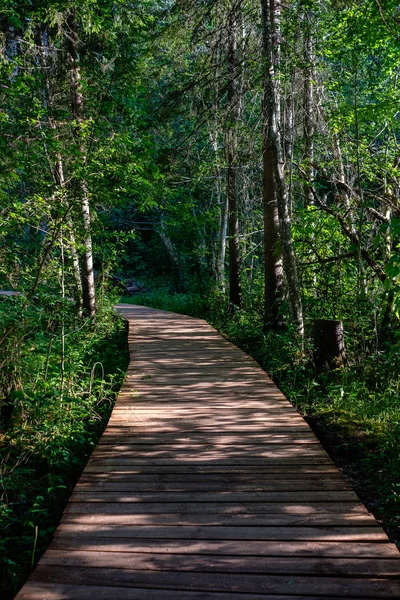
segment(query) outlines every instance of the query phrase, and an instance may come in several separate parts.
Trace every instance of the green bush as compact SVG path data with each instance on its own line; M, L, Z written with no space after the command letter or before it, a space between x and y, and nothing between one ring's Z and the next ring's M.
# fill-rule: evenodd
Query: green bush
M23 297L9 298L0 301L0 329L6 333L1 347L0 360L3 365L0 403L2 415L0 434L0 478L1 490L0 513L0 574L2 598L12 597L48 543L74 484L105 426L128 363L128 354L125 323L114 314L109 303L100 305L95 322L77 317L73 303L41 295L28 305Z

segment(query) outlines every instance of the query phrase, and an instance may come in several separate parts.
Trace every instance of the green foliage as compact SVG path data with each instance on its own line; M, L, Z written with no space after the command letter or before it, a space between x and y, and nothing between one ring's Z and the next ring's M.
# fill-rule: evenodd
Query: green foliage
M2 597L12 597L16 590L46 547L74 484L107 422L115 397L123 378L128 359L125 325L111 310L108 304L100 305L96 322L83 321L76 317L73 304L43 294L28 306L23 297L0 298L0 329L8 334L2 345L0 360L3 367L2 371L0 409L2 420L0 431L0 475L1 491L0 514L0 553ZM65 346L64 356L62 350L63 327Z

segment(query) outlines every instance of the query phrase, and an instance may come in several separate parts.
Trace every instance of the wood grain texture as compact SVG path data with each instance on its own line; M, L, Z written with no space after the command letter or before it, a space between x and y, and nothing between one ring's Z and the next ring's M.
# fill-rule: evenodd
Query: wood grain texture
M351 489L304 420L252 358L224 339L206 321L144 307L121 305L117 308L129 322L130 365L112 416L71 497L51 545L16 598L22 600L337 600L344 597L356 600L398 599L400 595L400 554Z

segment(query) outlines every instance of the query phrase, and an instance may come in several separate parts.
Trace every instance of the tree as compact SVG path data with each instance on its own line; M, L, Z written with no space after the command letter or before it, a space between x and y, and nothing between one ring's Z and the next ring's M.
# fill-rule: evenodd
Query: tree
M68 28L66 32L67 44L71 69L70 86L71 84L71 104L72 112L75 122L75 130L74 134L77 141L78 152L76 153L77 159L80 153L80 158L84 165L86 161L86 151L82 136L84 102L81 81L81 71L79 61L79 43L78 24L76 18L76 10L73 8L67 18L66 23ZM86 314L91 317L94 317L96 311L95 300L95 291L93 261L93 250L91 230L91 213L89 197L89 190L86 181L80 178L76 183L80 200L83 228L83 242L84 250L81 262L82 268L82 280L83 306Z
M229 261L229 298L232 305L242 308L243 302L240 275L239 225L238 218L237 187L236 171L237 167L237 125L239 113L238 71L237 58L237 31L238 9L237 4L233 3L229 8L227 20L227 59L228 71L227 94L227 107L225 141L227 167L226 192L228 204Z
M286 279L291 317L298 329L300 336L304 334L302 306L298 281L295 255L291 229L291 224L282 145L281 84L280 80L281 74L281 7L280 0L262 0L261 4L262 12L264 68L264 104L265 108L264 119L267 123L267 143L264 152L264 164L268 169L263 179L269 183L269 192L272 196L265 194L264 201L271 202L266 211L267 217L266 222L270 231L275 228L276 216L273 212L274 208L274 195L276 195L276 202L279 219L279 226L284 272ZM269 249L270 245L276 234L272 233L272 240L267 237L266 244L268 251L265 262L268 267L268 275L272 275L272 285L266 281L266 314L269 319L271 308L271 302L274 292L269 290L279 286L279 276L277 272L277 263L273 264L273 255ZM266 236L271 232L266 229ZM273 170L273 185L271 178Z

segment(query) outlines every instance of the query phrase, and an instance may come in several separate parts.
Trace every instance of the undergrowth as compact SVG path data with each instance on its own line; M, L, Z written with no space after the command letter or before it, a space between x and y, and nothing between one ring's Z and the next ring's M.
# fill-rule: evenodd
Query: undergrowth
M373 352L365 353L360 357L356 343L359 333L344 322L348 338L352 338L352 346L348 345L347 364L344 368L317 375L313 365L313 348L311 340L311 323L308 323L306 340L302 344L290 328L279 332L264 331L259 312L242 310L232 312L222 298L214 295L208 298L187 294L168 295L159 292L125 299L126 302L142 304L206 319L222 334L256 359L272 378L286 396L311 424L322 441L349 478L361 498L384 524L391 538L400 544L400 401L399 390L400 360L400 334L393 334L392 339Z
M99 308L95 321L80 319L71 303L42 295L29 305L23 297L0 299L0 330L6 333L1 346L0 360L2 365L1 377L0 476L0 596L5 599L12 598L48 544L72 489L106 424L128 363L128 353L125 323L112 312L111 306L104 303Z

